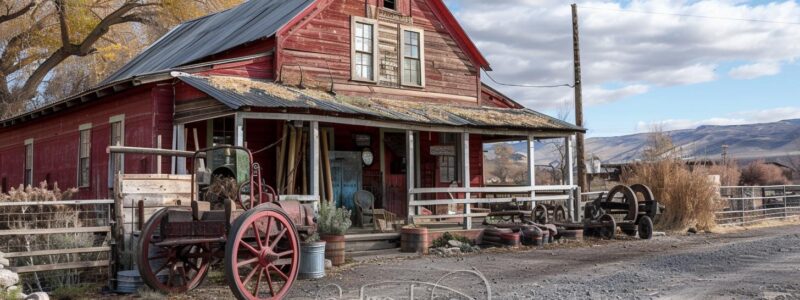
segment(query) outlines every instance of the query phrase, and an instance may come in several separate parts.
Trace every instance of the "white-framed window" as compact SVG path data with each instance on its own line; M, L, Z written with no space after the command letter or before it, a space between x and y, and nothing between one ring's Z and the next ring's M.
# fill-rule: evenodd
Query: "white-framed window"
M378 47L377 34L377 21L375 20L353 16L351 25L352 31L351 51L352 59L352 80L360 81L377 82L378 65L377 52Z
M91 149L91 131L92 125L90 124L84 124L79 127L79 140L78 163L78 179L77 177L78 187L88 187L90 184L90 167L91 159L90 161Z
M439 182L444 183L450 183L457 180L458 176L457 175L457 171L456 156L438 156L439 170Z
M425 72L424 49L424 30L415 28L401 27L401 49L402 71L401 81L402 85L407 86L423 87L425 84Z
M24 166L24 185L26 186L33 185L33 172L34 152L33 145L34 139L27 139L24 143L25 147L24 148L25 153Z
M109 145L114 146L118 145L123 147L125 144L124 132L125 132L124 126L125 114L109 117L110 131L110 136ZM113 188L113 181L117 173L124 172L124 155L119 153L111 154L109 167L108 186Z

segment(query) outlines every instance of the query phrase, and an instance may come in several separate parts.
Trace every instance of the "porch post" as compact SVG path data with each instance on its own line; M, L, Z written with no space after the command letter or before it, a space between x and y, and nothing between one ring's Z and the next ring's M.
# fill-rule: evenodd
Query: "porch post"
M186 146L185 125L183 124L173 125L173 149L178 150L186 150ZM187 174L186 165L186 157L172 157L173 174Z
M241 113L236 113L235 116L235 130L234 134L235 146L245 147L244 146L244 139L245 141L244 132L244 120L243 115L239 114Z
M566 174L563 174L567 185L572 186L574 185L574 177L573 173L574 169L574 161L573 157L574 153L574 149L573 136L569 136L565 138L565 151L566 155L565 160L563 163L567 166L566 170ZM580 195L578 194L581 189L573 189L569 192L571 207L570 212L572 221L581 221L576 219L580 216L579 209L580 211Z
M536 172L535 167L535 139L533 135L529 134L527 137L527 141L528 171L529 177L530 197L533 199L535 199L535 194L534 188L536 184L535 183L535 176ZM534 208L536 204L535 200L531 201L531 208Z
M414 173L415 173L415 144L414 131L408 130L406 132L406 146L407 150L406 157L407 188L408 196L407 202L408 208L408 220L409 224L413 223L413 216L415 215L417 208L416 206L411 206L415 199L414 194L411 193L415 186L415 181L416 177Z
M319 125L318 121L311 121L309 131L310 135L309 142L309 165L310 169L309 174L310 179L309 186L312 195L318 198L314 203L313 201L314 210L317 211L320 198L320 151L319 140L320 136L319 131Z
M468 132L462 133L462 138L461 155L463 160L461 173L461 177L463 181L463 188L470 188L471 184L470 179L470 159L469 155L470 137ZM464 229L472 229L472 217L468 216L464 218ZM464 209L463 213L467 215L471 213L471 203L464 203ZM465 192L465 199L468 200L472 197L470 192Z

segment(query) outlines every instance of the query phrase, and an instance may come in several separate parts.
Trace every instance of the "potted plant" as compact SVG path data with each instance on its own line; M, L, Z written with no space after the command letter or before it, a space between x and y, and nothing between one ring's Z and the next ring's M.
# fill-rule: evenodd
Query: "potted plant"
M320 238L326 242L325 253L325 258L330 260L334 266L342 265L345 261L345 233L351 227L352 223L350 218L351 212L346 209L336 207L334 203L327 201L321 201L318 222L318 227L320 234Z
M313 279L325 277L325 250L326 242L321 240L318 234L314 233L305 239L301 244L301 248L299 277L302 279Z

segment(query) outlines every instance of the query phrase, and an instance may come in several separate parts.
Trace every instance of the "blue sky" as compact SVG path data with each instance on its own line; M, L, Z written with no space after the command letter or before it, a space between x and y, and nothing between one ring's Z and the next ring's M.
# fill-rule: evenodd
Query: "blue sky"
M800 23L800 15L800 0L776 1L579 1L583 47L585 118L590 136L611 136L646 131L657 124L667 129L692 128L701 125L722 125L767 122L800 117ZM541 1L513 0L489 3L478 0L447 0L448 5L493 66L492 76L502 83L529 84L548 84L572 82L570 15L569 3L564 1ZM497 88L530 107L556 116L571 110L572 90L565 88L547 89L515 88L492 84ZM623 12L619 10L786 22L771 23Z

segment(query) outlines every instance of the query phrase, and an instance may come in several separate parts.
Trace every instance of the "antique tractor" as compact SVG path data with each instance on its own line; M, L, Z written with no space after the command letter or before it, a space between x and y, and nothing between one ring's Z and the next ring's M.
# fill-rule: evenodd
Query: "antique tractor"
M316 231L313 208L295 201L280 201L273 189L262 182L259 165L253 162L252 154L246 148L230 146L217 146L195 152L193 162L192 183L191 208L177 207L164 208L155 212L143 226L138 246L138 267L144 282L155 290L167 293L186 292L198 286L208 273L210 268L221 261L228 284L234 296L239 299L280 299L285 297L298 275L300 248L299 243L302 238ZM220 180L227 180L236 190L231 197L211 197L202 192Z
M641 239L651 239L653 232L653 221L664 209L654 197L649 187L641 184L635 184L630 186L618 185L611 189L604 198L602 194L592 202L586 204L584 211L584 228L585 234L596 235L610 239L614 237L618 225L625 235L633 236L638 234Z

